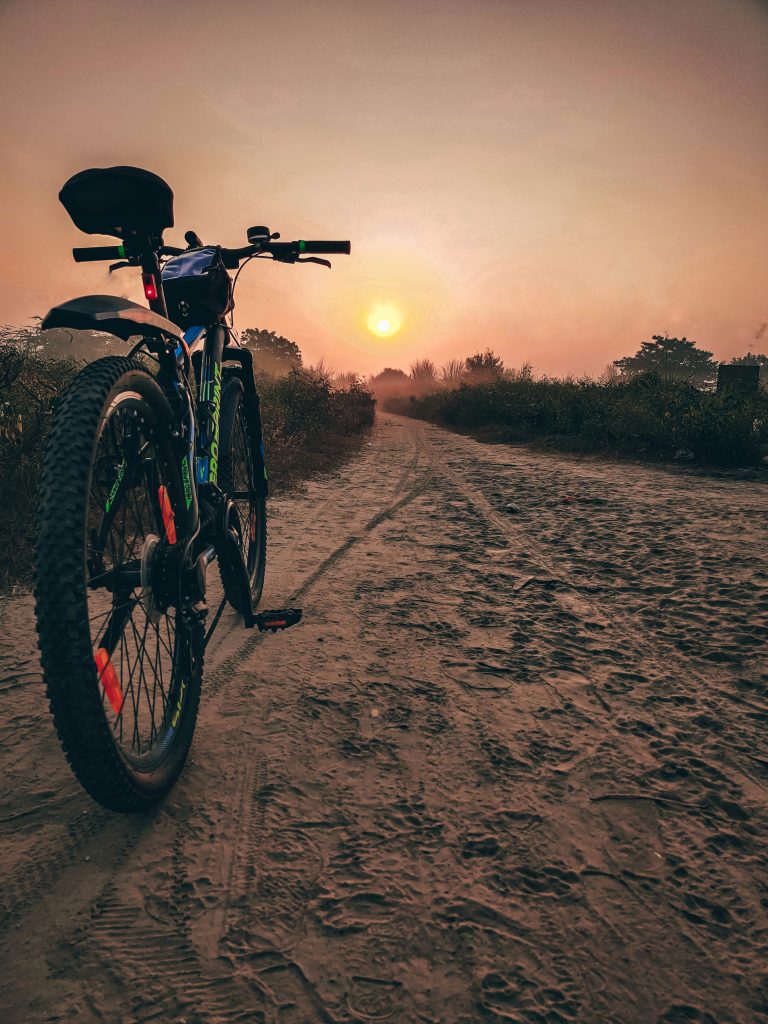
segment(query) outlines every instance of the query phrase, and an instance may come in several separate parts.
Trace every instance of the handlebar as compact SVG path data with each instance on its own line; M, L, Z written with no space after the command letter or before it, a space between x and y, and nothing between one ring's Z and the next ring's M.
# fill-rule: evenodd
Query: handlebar
M345 254L349 255L351 252L351 244L349 240L343 241L336 240L336 241L299 241L300 252L310 254Z
M117 245L115 246L79 247L73 248L73 257L75 262L85 262L116 259L122 259L126 257L126 251L124 245Z
M351 244L349 240L324 241L317 241L297 240L289 242L278 242L265 240L236 249L222 248L222 255L226 267L230 269L236 269L239 265L240 260L261 254L270 255L276 260L286 262L296 262L302 254L351 254Z
M296 262L302 255L317 254L351 254L351 244L349 240L299 240L288 242L279 242L264 240L236 249L221 248L224 265L229 269L236 269L242 259L264 254L283 262ZM80 247L72 249L75 262L85 262L107 260L128 259L133 263L135 258L134 253L127 253L125 245L110 246ZM188 250L170 246L162 246L159 250L160 256L176 256L181 255Z

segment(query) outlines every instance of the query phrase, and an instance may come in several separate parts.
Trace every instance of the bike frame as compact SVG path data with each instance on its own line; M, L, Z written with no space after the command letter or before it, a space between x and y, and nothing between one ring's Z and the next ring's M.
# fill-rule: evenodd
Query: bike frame
M255 385L252 353L230 342L231 329L221 320L210 325L189 327L184 335L184 343L157 352L160 362L158 381L169 399L176 417L175 434L178 438L186 508L175 511L177 530L181 536L199 541L193 550L193 556L210 547L214 539L213 531L201 531L200 499L216 508L225 499L218 482L221 452L221 401L224 382L224 367L227 363L227 379L237 377L242 384L252 451L257 463L253 468L257 497L266 497L268 489L260 410L260 400ZM142 277L149 306L155 313L168 317L157 251L153 245L141 259ZM190 368L196 385L197 401L193 402L190 386ZM229 494L232 499L247 499L252 496L245 491Z

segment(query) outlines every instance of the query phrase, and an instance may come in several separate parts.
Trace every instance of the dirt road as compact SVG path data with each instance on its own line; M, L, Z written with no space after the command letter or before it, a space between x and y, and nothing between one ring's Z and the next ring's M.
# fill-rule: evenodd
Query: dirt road
M203 703L191 763L171 797L149 817L118 818L91 804L68 774L43 705L27 597L3 605L0 650L1 1021L6 1022L216 1022L445 1022L696 1024L768 1021L768 752L766 488L756 482L698 478L630 464L608 465L475 442L409 421L383 415L368 447L335 478L311 484L305 496L273 502L266 607L299 600L306 622L283 636L262 638L244 633L227 613L208 654Z

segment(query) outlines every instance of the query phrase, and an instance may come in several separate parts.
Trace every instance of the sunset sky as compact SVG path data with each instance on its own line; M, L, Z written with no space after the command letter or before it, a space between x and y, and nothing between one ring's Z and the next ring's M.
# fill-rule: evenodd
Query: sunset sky
M248 225L262 223L290 238L351 238L353 256L334 258L334 270L253 263L240 278L235 326L270 328L298 342L307 359L366 373L428 355L439 363L490 345L512 366L529 360L540 373L596 372L656 333L684 334L723 357L768 348L768 334L754 340L768 313L768 6L749 0L442 0L253 0L249 2L0 0L0 105L4 147L0 170L0 322L19 323L74 295L112 291L141 298L130 271L109 277L103 265L74 265L68 247L89 242L70 222L56 195L67 176L90 165L138 164L161 174L175 190L177 226L165 238L177 244L191 227L207 241L241 246ZM393 310L400 328L386 338L371 333L382 309Z

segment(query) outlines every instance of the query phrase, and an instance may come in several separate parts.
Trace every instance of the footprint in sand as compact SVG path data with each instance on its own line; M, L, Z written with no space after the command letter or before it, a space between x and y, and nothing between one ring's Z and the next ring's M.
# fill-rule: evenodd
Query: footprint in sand
M565 1022L582 1020L580 1002L564 989L572 987L566 981L561 989L554 986L541 986L528 977L522 965L516 965L511 968L506 968L504 972L494 971L485 974L480 981L480 994L478 1003L487 1019L509 1021L548 1021Z
M391 917L395 911L395 901L382 893L365 890L353 893L343 894L334 890L322 889L320 895L310 902L309 909L323 929L340 934L345 934L364 931L378 922Z
M350 988L347 1000L348 1008L355 1018L370 1021L381 1021L389 1019L404 1005L404 989L400 980L354 975L350 980Z
M462 844L461 856L466 859L479 858L493 858L498 856L501 848L496 837L491 835L477 834L469 834Z
M690 1004L675 1003L657 1017L657 1024L719 1024L718 1020L708 1012Z
M618 798L601 801L598 806L608 828L604 848L606 857L615 868L641 875L660 875L666 870L665 852L660 833L658 808L652 800L624 800Z
M579 874L555 865L536 867L529 865L523 865L512 869L501 866L488 877L488 884L502 895L512 895L516 893L524 893L530 896L555 897L562 901L572 901L578 898L573 888L580 882Z

